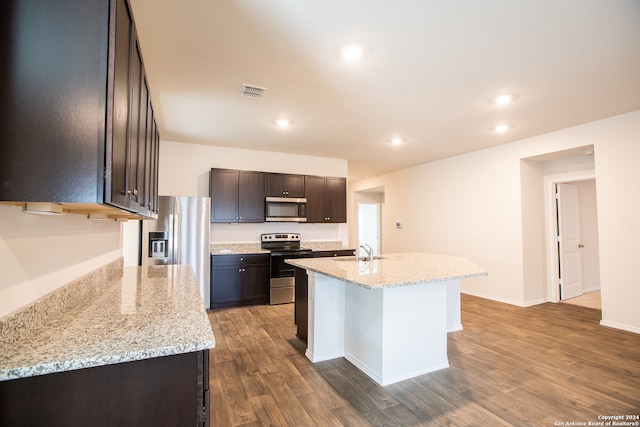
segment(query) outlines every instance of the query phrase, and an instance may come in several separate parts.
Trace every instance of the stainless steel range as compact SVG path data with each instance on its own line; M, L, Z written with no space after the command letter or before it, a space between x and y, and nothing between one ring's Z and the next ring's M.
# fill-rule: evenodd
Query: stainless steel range
M312 249L301 248L300 243L301 239L299 233L269 233L261 235L261 247L270 251L270 304L278 304L294 302L295 285L295 277L294 279L295 267L285 263L285 259L312 257Z

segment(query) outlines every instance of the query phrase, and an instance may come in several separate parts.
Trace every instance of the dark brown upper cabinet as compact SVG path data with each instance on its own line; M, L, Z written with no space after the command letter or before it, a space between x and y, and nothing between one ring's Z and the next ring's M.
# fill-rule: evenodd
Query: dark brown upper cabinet
M211 222L235 223L233 222L260 223L264 222L265 196L265 173L261 172L224 169L213 169L210 172Z
M301 198L305 197L305 176L303 175L280 174L276 173L266 173L266 197L282 197Z
M113 217L156 217L159 137L134 21L127 0L58 0L31 0L27 8L22 0L5 0L0 7L0 65L0 83L3 95L0 103L0 202L18 204L29 202L49 202L59 204L66 210L75 213L104 212Z
M347 191L346 182L346 178L337 177L305 176L305 182L307 205L307 222L314 223L346 223L346 197Z

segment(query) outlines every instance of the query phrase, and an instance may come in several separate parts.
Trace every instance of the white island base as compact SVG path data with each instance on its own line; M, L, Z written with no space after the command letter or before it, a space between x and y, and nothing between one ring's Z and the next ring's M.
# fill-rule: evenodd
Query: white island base
M341 357L345 358L382 386L388 385L449 366L447 354L447 332L462 329L460 321L460 280L449 280L375 289L366 288L307 269L309 281L308 306L308 347L305 355L314 363Z

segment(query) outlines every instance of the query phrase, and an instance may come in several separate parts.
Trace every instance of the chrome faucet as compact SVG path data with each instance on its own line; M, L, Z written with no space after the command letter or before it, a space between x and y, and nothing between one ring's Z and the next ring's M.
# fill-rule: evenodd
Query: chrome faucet
M365 258L365 260L372 260L373 258L373 250L369 245L365 243L365 244L359 246L367 253L368 257L369 258Z

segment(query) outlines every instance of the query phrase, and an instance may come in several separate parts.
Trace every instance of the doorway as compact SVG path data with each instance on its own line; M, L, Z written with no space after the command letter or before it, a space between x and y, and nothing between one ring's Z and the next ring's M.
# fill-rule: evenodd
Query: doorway
M380 230L381 226L380 217L380 203L358 203L358 246L363 245L371 247L373 251L373 255L379 255L381 251L380 238Z
M600 308L600 286L598 236L595 181L595 177L567 178L555 180L551 182L554 201L552 204L554 223L552 232L553 248L551 252L554 266L552 286L550 294L552 301L560 301L595 308Z
M368 244L372 249L374 255L379 255L383 253L384 249L384 242L382 225L383 221L385 196L384 186L378 186L354 191L353 208L353 215L357 220L350 229L350 241L355 242L358 254L365 255L360 245Z

